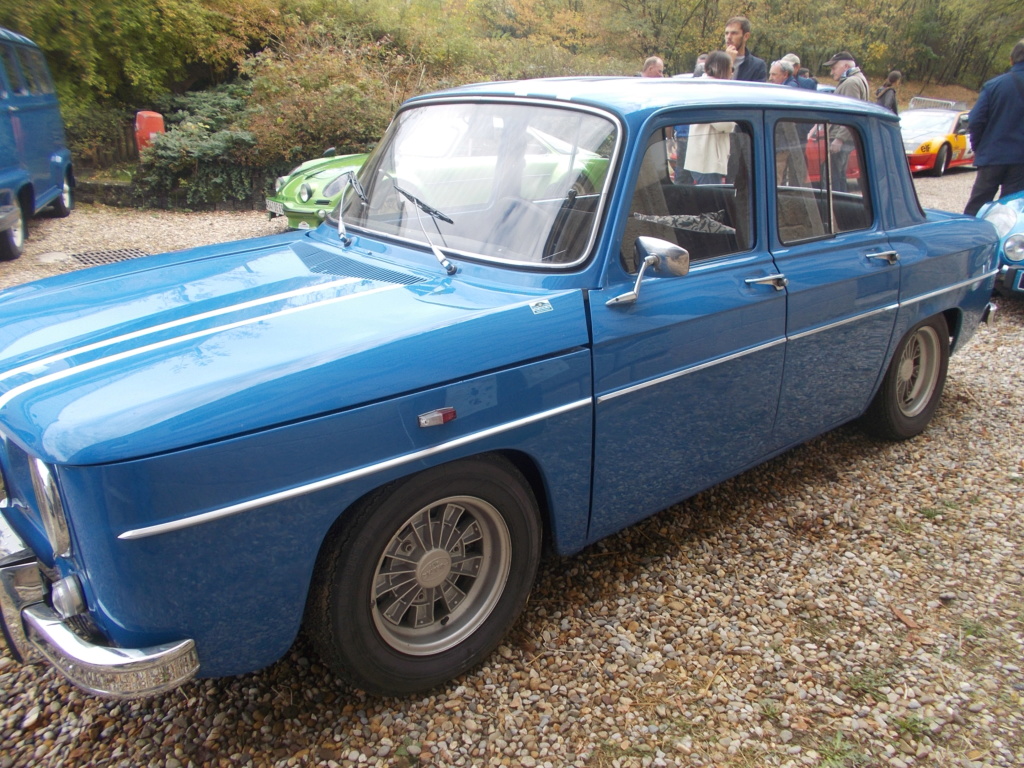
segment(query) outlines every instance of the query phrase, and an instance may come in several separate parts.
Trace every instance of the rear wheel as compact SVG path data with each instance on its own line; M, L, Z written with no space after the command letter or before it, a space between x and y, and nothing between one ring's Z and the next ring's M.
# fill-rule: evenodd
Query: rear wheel
M399 695L428 690L476 666L493 651L524 607L539 563L541 532L537 503L524 477L511 465L497 457L478 457L427 470L406 480L383 487L347 514L322 546L305 616L311 637L323 660L352 685L374 693Z
M945 319L940 315L921 322L908 332L899 345L881 386L863 420L866 430L877 437L890 440L904 440L920 434L928 425L940 400L947 372L949 353L949 338Z
M941 177L948 168L950 157L950 148L948 144L943 144L937 155L935 163L929 174L935 177Z
M25 213L16 197L14 203L17 213L17 220L13 227L0 233L0 260L12 260L18 258L23 251L27 228Z
M64 179L62 191L61 195L53 202L52 207L57 217L67 217L71 212L74 206L74 199L70 173L66 173Z

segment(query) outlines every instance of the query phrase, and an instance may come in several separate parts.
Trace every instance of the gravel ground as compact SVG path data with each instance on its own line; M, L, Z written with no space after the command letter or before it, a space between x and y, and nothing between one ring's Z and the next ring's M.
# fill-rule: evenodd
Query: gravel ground
M505 643L484 666L427 697L381 700L344 687L325 671L302 638L284 660L254 675L193 683L155 699L118 704L83 695L45 667L19 668L4 649L0 659L0 766L333 766L337 765L692 766L1024 766L1024 538L1020 523L1024 477L1024 363L1024 302L1003 299L995 319L951 362L945 397L928 432L904 444L873 443L853 427L843 427L568 558L546 561L527 611ZM258 214L176 214L81 207L69 219L34 222L28 252L16 263L0 263L0 286L71 267L59 254L133 246L151 252L281 229ZM975 173L956 171L941 179L918 180L924 205L961 211Z

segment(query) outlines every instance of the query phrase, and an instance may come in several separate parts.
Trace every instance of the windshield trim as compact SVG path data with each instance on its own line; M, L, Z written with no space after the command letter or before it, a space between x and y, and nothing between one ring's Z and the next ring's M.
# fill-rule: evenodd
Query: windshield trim
M546 272L561 272L575 269L591 260L604 223L604 218L621 160L621 152L625 139L626 127L623 120L615 112L592 105L546 98L517 96L447 94L443 96L424 98L418 97L403 104L396 113L392 123L405 111L430 106L457 103L501 104L505 105L516 104L549 109L560 109L591 114L608 120L615 127L615 143L609 156L609 164L602 189L594 191L600 196L595 213L595 223L581 257L571 262L529 262L504 258L474 251L467 251L449 246L441 248L446 255L463 260L520 270ZM360 224L346 223L347 230L365 237L398 243L429 252L431 248L429 242L393 233L379 231ZM336 225L335 210L340 214L340 207L328 214L328 221ZM377 147L384 146L383 140ZM368 166L368 161L360 170Z

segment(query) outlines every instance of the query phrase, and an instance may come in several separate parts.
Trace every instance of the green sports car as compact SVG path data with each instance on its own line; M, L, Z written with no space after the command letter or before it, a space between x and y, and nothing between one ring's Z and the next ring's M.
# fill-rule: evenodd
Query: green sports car
M366 158L366 154L336 155L331 154L302 163L288 174L275 180L274 193L265 200L270 217L287 216L288 229L305 229L316 228L337 204L344 187L344 172L359 170Z

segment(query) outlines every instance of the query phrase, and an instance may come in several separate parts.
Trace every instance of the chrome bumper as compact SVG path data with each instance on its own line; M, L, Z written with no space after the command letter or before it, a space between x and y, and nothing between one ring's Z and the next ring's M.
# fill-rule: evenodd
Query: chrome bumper
M194 641L190 639L146 648L129 649L105 646L90 642L77 633L46 602L48 587L35 559L0 514L0 627L13 654L24 664L47 660L75 685L93 694L116 698L137 698L156 694L178 687L195 676L199 666Z

